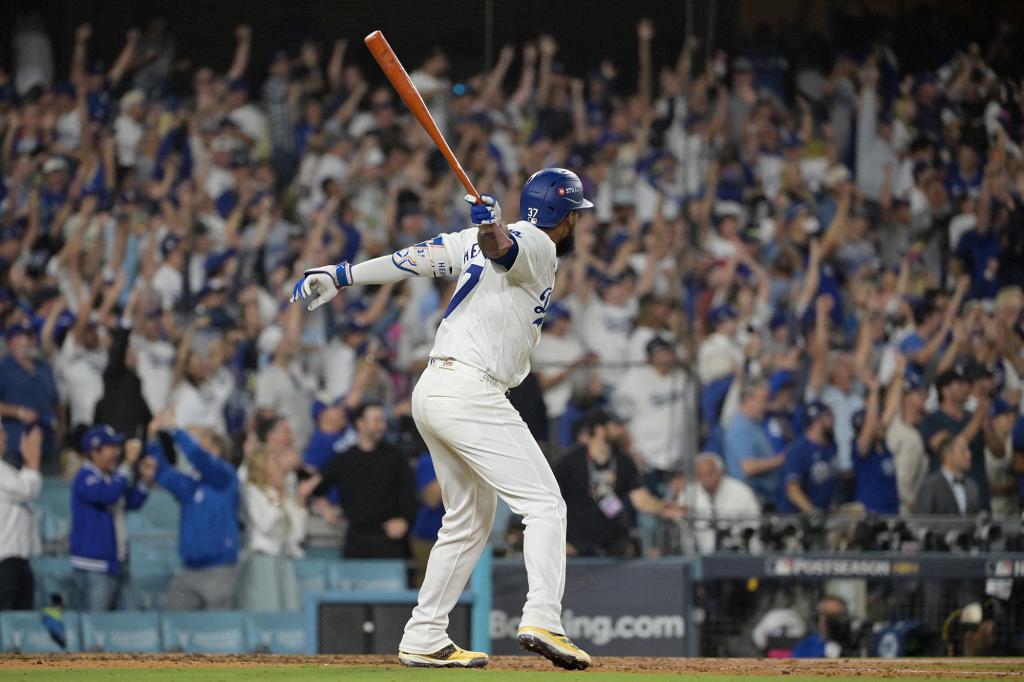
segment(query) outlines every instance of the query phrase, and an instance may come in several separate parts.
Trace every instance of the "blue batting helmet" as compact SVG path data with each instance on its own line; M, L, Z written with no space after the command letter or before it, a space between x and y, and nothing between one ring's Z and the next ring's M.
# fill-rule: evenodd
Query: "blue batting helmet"
M584 198L582 184L578 176L569 170L558 168L547 168L533 174L526 182L521 194L520 205L520 219L528 221L541 228L550 229L559 224L571 211L593 207L592 203Z

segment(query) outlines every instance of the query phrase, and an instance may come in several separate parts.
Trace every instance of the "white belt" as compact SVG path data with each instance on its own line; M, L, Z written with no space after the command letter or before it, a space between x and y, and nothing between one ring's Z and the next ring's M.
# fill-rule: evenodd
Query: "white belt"
M509 387L504 383L499 381L484 371L452 358L438 358L430 357L428 360L428 365L437 369L449 371L468 371L479 377L480 381L490 384L506 395L509 391Z

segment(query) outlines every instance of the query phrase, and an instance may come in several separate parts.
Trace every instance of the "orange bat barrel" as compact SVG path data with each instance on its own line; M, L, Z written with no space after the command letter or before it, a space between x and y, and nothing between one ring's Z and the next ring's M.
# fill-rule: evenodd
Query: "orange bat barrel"
M398 94L444 156L448 164L468 193L477 198L477 203L481 203L480 195L468 177L441 133L422 98L397 56L381 32L377 30L366 36L364 41L371 53Z

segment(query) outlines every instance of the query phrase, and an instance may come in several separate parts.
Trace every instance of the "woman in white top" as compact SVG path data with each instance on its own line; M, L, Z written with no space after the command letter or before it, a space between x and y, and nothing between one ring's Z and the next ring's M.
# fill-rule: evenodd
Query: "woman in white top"
M289 453L276 451L267 447L261 447L250 453L246 463L246 481L242 488L242 517L245 524L247 550L240 575L238 601L239 608L249 611L286 611L299 609L299 591L292 560L304 556L301 543L305 535L308 512L305 507L306 499L319 482L319 476L313 476L294 487L286 485L291 463L294 459Z

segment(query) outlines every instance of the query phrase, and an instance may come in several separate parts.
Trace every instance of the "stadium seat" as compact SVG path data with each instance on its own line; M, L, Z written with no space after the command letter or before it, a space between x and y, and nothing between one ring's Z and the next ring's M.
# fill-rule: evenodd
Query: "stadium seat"
M81 612L81 643L84 651L128 653L153 653L162 651L160 624L160 615L154 612Z
M173 496L165 490L159 488L150 492L145 504L135 515L146 519L153 529L178 532L180 519L180 506ZM133 515L129 514L129 518Z
M137 591L140 607L145 610L159 610L165 606L165 598L168 585L178 569L179 563L176 555L173 551L162 555L149 556L145 558L138 557L133 554L130 566L131 585Z
M45 477L41 491L36 503L40 511L40 532L42 540L47 543L55 542L67 538L70 531L71 505L71 482L51 477Z
M328 581L327 560L306 558L295 560L294 568L300 592L312 592L323 591L327 589Z
M50 605L50 595L55 594L60 595L65 606L71 607L76 605L74 580L69 558L65 557L35 557L31 559L31 567L35 579L36 605L39 609Z
M63 613L67 646L64 650L55 642L42 622L40 613L36 611L9 611L0 613L0 651L11 653L59 653L63 651L76 652L81 651L79 633L79 617L77 613L69 611Z
M341 560L328 563L328 585L330 589L346 591L367 592L373 591L379 592L407 590L406 564L399 560Z
M305 614L301 612L272 612L270 613L251 613L246 615L246 647L249 652L258 653L287 654L305 654Z
M199 612L187 612L165 613L162 617L162 632L166 651L193 653L242 653L246 651L245 623L245 613L237 611L203 611Z

